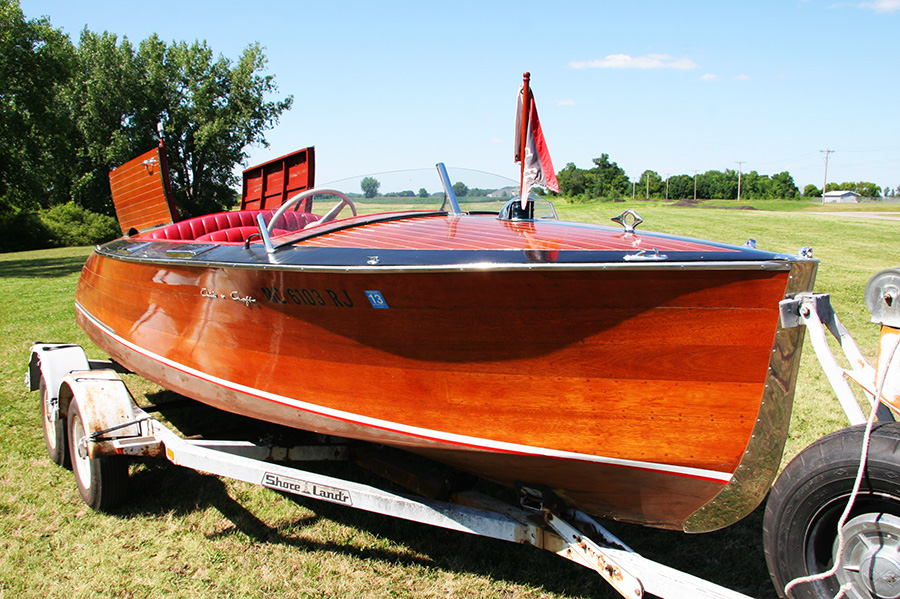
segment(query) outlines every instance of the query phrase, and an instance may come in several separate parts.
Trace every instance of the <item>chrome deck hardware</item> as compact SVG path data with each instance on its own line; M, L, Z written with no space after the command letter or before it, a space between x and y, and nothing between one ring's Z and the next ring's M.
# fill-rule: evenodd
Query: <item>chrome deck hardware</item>
M633 233L638 225L642 224L643 220L634 210L628 209L620 215L611 219L613 221L622 225L626 233ZM630 222L628 221L630 216Z

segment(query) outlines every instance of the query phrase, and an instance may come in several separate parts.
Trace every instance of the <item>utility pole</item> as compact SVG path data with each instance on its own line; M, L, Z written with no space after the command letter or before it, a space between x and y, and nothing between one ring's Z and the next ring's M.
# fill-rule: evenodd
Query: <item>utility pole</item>
M745 161L736 161L736 162L739 166L739 181L738 188L737 201L741 201L741 192L742 170L742 165Z
M694 200L696 203L697 199L697 170L694 170Z
M670 173L666 173L666 201L668 201L669 197L669 179Z
M827 180L827 173L829 157L831 153L834 153L834 151L829 149L824 150L819 152L824 155L825 166L825 170L823 182L822 195L822 205L825 201L824 197L826 192Z

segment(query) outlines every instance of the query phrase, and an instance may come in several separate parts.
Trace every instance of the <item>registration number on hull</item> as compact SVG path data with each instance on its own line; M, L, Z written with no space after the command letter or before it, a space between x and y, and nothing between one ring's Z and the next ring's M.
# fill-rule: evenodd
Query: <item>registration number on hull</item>
M360 303L354 301L349 292L345 289L338 290L310 288L279 288L272 286L261 286L261 291L268 302L274 304L295 304L300 306L319 307L352 308L357 307ZM365 290L365 296L372 308L381 309L389 309L388 304L380 290ZM366 302L361 302L363 306Z

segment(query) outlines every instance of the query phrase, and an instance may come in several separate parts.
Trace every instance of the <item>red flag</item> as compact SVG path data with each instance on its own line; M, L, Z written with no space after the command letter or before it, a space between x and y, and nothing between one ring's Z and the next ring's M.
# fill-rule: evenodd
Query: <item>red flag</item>
M540 124L534 99L527 84L528 80L526 76L526 82L520 90L518 97L516 124L516 139L515 162L524 162L522 170L521 193L522 208L526 205L528 196L533 186L540 186L559 193L559 187L550 156ZM525 96L527 96L528 110L524 144L522 139L523 129L522 119Z

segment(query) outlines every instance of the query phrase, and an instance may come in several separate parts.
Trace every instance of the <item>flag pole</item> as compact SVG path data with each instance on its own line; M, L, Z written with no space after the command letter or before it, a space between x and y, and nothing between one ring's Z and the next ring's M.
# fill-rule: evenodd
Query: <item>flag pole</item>
M522 197L524 188L525 152L527 141L527 135L530 113L530 71L523 74L522 120L521 118L520 143L519 151L520 165L520 197L523 205L527 202L527 198Z

